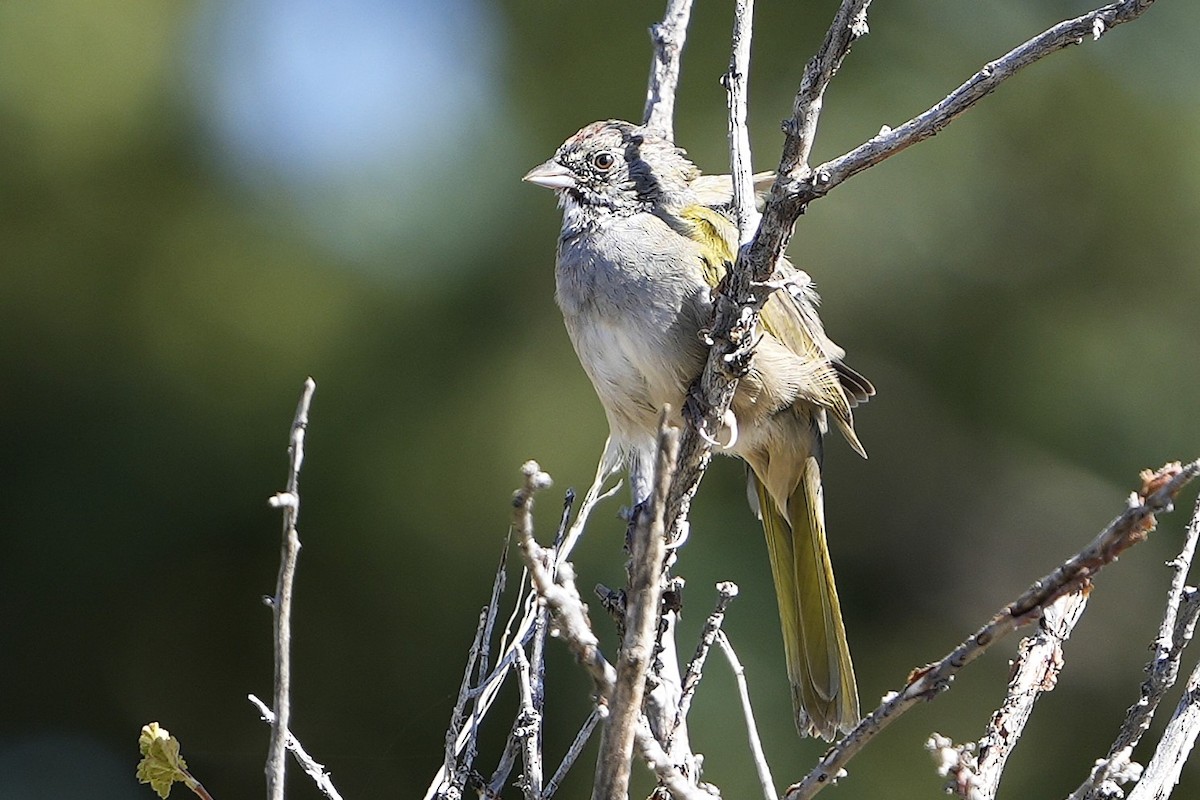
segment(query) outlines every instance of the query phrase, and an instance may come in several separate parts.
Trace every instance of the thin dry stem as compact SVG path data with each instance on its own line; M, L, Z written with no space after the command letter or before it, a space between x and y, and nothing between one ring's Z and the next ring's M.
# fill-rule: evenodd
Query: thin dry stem
M1200 664L1189 677L1182 697L1151 760L1138 783L1130 794L1128 800L1164 800L1169 797L1179 780L1182 769L1200 732Z
M737 596L739 591L737 585L731 582L717 583L718 599L715 609L706 620L696 652L689 664L683 679L683 691L676 717L675 725L677 729L685 720L690 710L692 699L702 677L705 663L709 652L721 628L727 608Z
M601 719L601 714L599 710L594 708L579 731L559 766L543 791L543 798L549 799L557 790L566 775L579 757Z
M616 671L602 654L575 583L573 566L568 562L559 563L557 571L551 569L551 553L536 542L533 535L532 510L534 493L550 484L550 478L531 460L522 467L526 483L514 496L513 528L517 535L521 552L538 595L549 608L554 629L591 676L595 684L601 717L606 716L616 679ZM711 793L703 792L692 785L672 762L650 731L648 722L641 716L635 732L635 745L660 782L682 800L712 797Z
M304 458L304 445L310 405L316 386L311 376L305 382L292 424L289 442L289 469L286 491L271 497L270 504L283 510L281 560L275 593L270 603L273 612L274 632L274 711L266 769L267 793L269 800L284 800L286 755L290 713L290 622L295 571L300 547L297 527L300 509L299 476Z
M752 758L765 800L774 800L776 796L773 778L761 743L750 700L749 691L744 669L724 631L717 630L715 640L727 659L734 674L747 731Z
M341 796L334 786L331 777L323 765L316 761L304 748L297 738L289 731L286 738L286 746L301 767L312 779L322 793L330 800L342 800ZM255 695L251 694L247 697L258 709L263 720L273 724L275 719L273 712Z

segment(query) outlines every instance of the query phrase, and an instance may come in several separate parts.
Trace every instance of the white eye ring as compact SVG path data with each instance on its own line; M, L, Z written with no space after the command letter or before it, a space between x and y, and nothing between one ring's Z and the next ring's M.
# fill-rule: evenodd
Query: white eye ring
M591 159L593 166L602 171L609 171L615 164L615 158L612 153L606 151L595 154Z

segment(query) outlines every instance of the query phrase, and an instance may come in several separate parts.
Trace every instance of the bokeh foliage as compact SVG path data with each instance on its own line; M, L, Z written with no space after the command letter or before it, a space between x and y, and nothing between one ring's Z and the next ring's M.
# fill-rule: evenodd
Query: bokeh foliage
M283 485L286 430L304 376L318 379L304 475L296 617L294 729L349 797L418 796L436 768L461 666L502 542L519 463L533 456L565 486L588 483L606 428L553 305L551 268L558 217L549 196L518 181L573 130L596 118L640 116L655 3L508 3L488 9L494 116L421 136L456 143L404 176L413 192L392 207L367 175L352 176L344 195L374 198L361 212L395 222L387 236L330 244L313 221L314 194L222 156L202 88L209 51L197 25L236 22L240 4L43 0L0 4L0 612L0 675L0 797L148 798L134 778L136 731L155 718L188 741L190 770L219 798L259 793L267 734L244 695L270 693L270 619L259 598L274 587L279 521L264 500ZM831 442L826 493L833 552L865 704L944 651L1113 517L1140 468L1200 454L1194 399L1199 389L1200 94L1193 36L1200 14L1193 4L1164 2L1101 41L1059 54L1012 80L941 135L850 181L802 217L791 253L819 282L827 327L881 392L857 417L869 462ZM985 62L1087 3L900 0L880 4L828 96L816 156L831 157L928 107ZM1137 688L1183 519L1178 517L1101 578L1057 691L1042 701L1001 796L1064 796L1103 751ZM823 749L793 735L766 561L737 464L721 462L705 481L680 571L689 581L685 632L699 627L721 578L743 587L726 625L748 669L776 779L795 778ZM919 746L930 730L975 739L1001 692L1014 642L970 670L948 696L912 714L859 762L839 795L930 797L939 783ZM750 91L756 167L771 167L801 68L833 12L830 1L760 4ZM717 79L727 63L728 5L700 0L685 55L676 137L706 171L725 169L724 98ZM728 677L714 662L694 709L694 742L728 797L754 791ZM564 747L588 709L586 679L552 646L549 740ZM622 579L615 501L577 553L582 585ZM558 512L547 493L540 514L547 535ZM409 1L404 13L437 14L438 4ZM318 795L296 774L291 797ZM582 796L586 768L563 796Z

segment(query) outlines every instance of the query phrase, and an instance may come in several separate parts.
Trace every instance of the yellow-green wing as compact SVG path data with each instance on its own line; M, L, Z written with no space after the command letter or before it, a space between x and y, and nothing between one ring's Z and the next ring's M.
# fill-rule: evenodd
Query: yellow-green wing
M779 270L786 285L770 295L760 317L764 330L801 358L806 369L802 395L803 399L828 410L854 450L865 457L865 452L854 431L851 408L857 402L875 393L869 381L839 361L845 353L826 336L817 313L817 297L810 278L785 260ZM724 276L728 265L737 256L733 243L737 241L736 228L730 220L714 209L699 204L683 208L679 215L681 233L703 244L705 252L714 256L704 258L705 281L715 287ZM846 395L847 386L854 394Z

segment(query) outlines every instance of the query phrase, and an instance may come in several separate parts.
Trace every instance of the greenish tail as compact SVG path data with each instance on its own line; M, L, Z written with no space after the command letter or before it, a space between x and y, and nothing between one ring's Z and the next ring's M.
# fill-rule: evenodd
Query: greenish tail
M815 735L831 741L839 731L848 732L859 720L857 689L826 541L820 471L816 457L805 458L803 474L789 500L786 516L776 505L760 479L754 478L777 596L797 727L802 735Z

